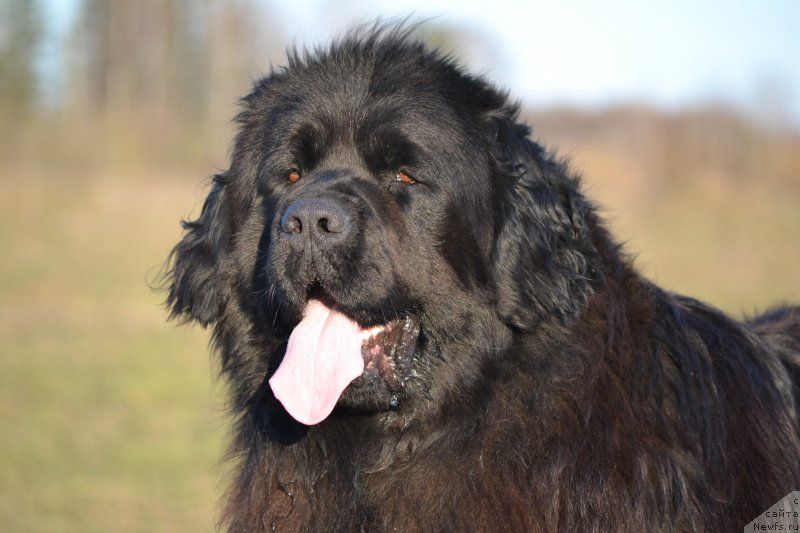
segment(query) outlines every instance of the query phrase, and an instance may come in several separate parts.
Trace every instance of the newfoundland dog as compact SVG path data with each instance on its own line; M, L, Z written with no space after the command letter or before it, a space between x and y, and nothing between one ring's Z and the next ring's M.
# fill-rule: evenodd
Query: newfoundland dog
M800 399L800 307L784 307L742 324L703 303L659 289L636 271L565 164L532 140L507 94L417 41L406 28L386 27L350 33L325 49L290 53L287 66L258 81L242 101L229 168L216 176L198 219L184 223L185 233L168 260L168 304L173 316L211 326L235 421L230 455L236 466L222 509L221 527L229 531L371 532L736 531L800 485L798 410Z

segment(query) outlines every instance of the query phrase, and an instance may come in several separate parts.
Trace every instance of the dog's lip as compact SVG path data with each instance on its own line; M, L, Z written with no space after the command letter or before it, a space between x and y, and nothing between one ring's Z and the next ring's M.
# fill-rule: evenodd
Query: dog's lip
M305 286L305 306L312 300L318 300L331 309L335 309L347 316L358 324L360 329L360 336L363 341L381 332L391 325L403 319L403 314L398 318L387 321L384 317L384 322L366 322L362 319L358 317L358 313L351 312L335 298L318 277L314 277Z

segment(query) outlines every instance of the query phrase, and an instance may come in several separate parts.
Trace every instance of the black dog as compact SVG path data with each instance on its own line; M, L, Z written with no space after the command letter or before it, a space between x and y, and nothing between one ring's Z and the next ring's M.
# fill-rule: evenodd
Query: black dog
M615 242L565 166L532 140L505 94L415 41L404 29L386 28L348 35L325 51L290 54L288 66L259 81L243 102L229 170L216 177L199 219L185 223L186 234L170 256L168 303L174 315L213 326L213 342L229 385L236 422L231 454L238 464L221 521L229 531L376 532L735 531L800 485L798 413L800 370L800 308L783 308L742 324L695 300L664 292L641 277Z

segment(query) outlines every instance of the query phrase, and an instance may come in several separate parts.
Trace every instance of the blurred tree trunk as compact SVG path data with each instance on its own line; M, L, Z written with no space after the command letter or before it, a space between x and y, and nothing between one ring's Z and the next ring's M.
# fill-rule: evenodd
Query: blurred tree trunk
M246 91L251 81L253 64L266 60L283 38L278 32L266 30L261 7L252 0L223 1L213 0L83 0L73 33L75 59L71 84L74 99L70 105L81 115L101 124L115 141L116 147L137 145L151 155L170 157L181 151L196 152L198 142L210 132L217 142L220 130L227 137L227 126L235 111L235 100Z
M100 122L124 143L149 144L149 150L166 151L180 136L184 126L193 127L194 133L205 112L204 79L207 75L206 54L205 3L186 0L142 0L135 2L120 0L83 0L74 32L76 48L76 67L72 84L76 87L77 107L87 112L90 118Z
M0 105L2 114L10 118L22 118L28 116L33 110L37 102L37 85L36 56L43 37L43 27L39 3L31 0L0 0Z

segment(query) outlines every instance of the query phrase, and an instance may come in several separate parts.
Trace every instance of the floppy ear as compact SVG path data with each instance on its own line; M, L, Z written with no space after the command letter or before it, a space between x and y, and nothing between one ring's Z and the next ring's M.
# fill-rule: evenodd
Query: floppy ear
M591 241L589 222L592 208L579 191L577 180L568 175L565 166L548 154L528 137L531 129L517 122L517 107L506 105L488 119L491 159L494 168L496 193L499 211L494 252L494 271L499 310L509 325L528 331L552 316L563 321L576 314L585 303L592 289L591 280L600 275L596 250Z
M179 316L197 321L204 327L219 318L223 306L227 298L228 285L225 281L222 266L230 241L231 227L226 198L226 175L222 174L214 176L212 188L205 201L200 216L194 221L183 221L182 225L186 232L181 240L170 253L166 278L168 289L167 304L170 309L170 319Z

